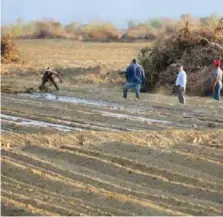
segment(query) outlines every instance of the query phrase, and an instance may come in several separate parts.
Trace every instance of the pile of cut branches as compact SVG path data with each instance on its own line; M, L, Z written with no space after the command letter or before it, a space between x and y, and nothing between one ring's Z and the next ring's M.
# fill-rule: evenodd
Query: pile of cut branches
M209 79L214 69L213 66L213 61L216 59L222 59L223 55L223 17L215 28L203 27L199 29L193 28L195 29L190 28L189 22L186 23L184 28L180 29L177 33L167 37L160 37L152 47L147 47L142 49L139 56L139 60L145 69L147 80L147 89L152 90L160 86L164 86L172 88L175 82L177 74L175 64L180 63L184 64L184 68L188 75L188 82L187 91L197 95L204 95L208 94L210 87Z

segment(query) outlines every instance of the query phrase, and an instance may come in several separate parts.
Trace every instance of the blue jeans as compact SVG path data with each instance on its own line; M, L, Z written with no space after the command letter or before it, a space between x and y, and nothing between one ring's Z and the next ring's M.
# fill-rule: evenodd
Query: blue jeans
M222 88L219 84L216 84L215 89L213 95L214 99L220 101L221 99L220 95L221 91L221 87Z
M129 89L134 89L135 93L136 93L136 97L139 98L140 91L141 85L140 83L136 82L126 82L124 86L123 95L124 98L127 98L127 93Z

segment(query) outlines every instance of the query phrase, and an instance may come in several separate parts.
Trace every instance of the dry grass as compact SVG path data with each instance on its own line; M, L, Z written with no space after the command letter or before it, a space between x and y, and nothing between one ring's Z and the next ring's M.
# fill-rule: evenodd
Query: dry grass
M19 92L23 92L32 88L37 88L41 78L42 71L49 66L61 73L65 80L66 88L71 89L77 84L81 83L84 84L103 84L114 83L118 84L123 80L118 74L118 70L123 70L129 64L131 59L136 56L141 48L150 44L146 43L96 43L78 42L66 40L52 40L47 39L45 40L20 40L16 41L16 44L24 61L23 63L16 63L2 64L1 68L2 74L2 92L9 92L14 93Z
M103 116L100 110L80 105L48 101L25 99L21 96L9 96L3 94L2 103L3 114L17 115L37 120L44 120L49 122L69 124L67 120L72 121L73 126L84 126L92 131L67 133L54 133L33 128L36 132L21 127L21 131L16 126L7 126L13 130L26 133L4 133L1 140L2 158L2 197L3 215L101 215L220 215L222 211L222 194L223 190L222 181L222 130L192 131L171 129L167 131L153 131L149 129L164 129L151 123ZM145 44L129 44L113 43L109 44L95 43L84 43L60 40L35 40L31 41L16 41L23 59L27 61L22 64L2 64L2 87L17 91L39 85L41 71L48 66L52 66L62 73L65 81L61 89L69 90L74 89L71 93L84 98L89 97L121 102L120 93L111 88L106 92L103 88L95 89L90 95L88 83L86 92L81 93L84 82L100 83L117 74L116 70L123 69ZM167 103L169 98L162 98L155 95L147 95L147 100L141 101L136 105L138 110L143 105L147 107L153 105L155 109L148 109L144 114L140 111L140 116L145 115L149 117L168 120L179 123L183 126L189 124L195 127L199 125L206 126L218 119L220 129L223 120L220 112L221 104L216 106L199 98L199 107L192 98L188 100L188 104L194 107L185 107L185 112L193 109L197 110L190 118L182 119L182 108L174 107ZM121 129L145 129L145 132L99 132L92 129ZM165 109L155 102L164 103ZM133 104L125 102L127 107ZM111 113L110 108L103 108ZM217 107L212 112L212 106ZM3 123L4 128L9 123Z
M129 44L115 43L90 43L78 42L63 40L20 40L16 42L22 57L27 62L21 65L19 64L14 64L2 65L2 72L5 73L12 71L18 70L22 71L26 70L35 71L50 66L57 68L61 68L82 67L84 68L98 66L104 67L106 71L110 70L114 70L125 67L129 63L132 58L136 56L141 48L149 44L147 43L133 43Z

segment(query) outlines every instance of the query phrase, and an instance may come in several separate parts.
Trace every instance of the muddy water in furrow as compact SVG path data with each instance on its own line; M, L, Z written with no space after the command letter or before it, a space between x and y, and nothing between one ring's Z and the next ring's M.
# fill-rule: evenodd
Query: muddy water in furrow
M75 97L61 96L56 94L46 93L35 93L33 94L5 95L2 96L2 101L3 109L2 114L14 116L18 119L20 115L27 120L23 120L20 125L25 124L28 126L48 127L57 130L65 130L69 131L82 130L111 130L116 131L125 130L139 130L143 131L148 130L153 130L177 128L187 129L194 128L208 128L210 127L223 128L223 117L219 116L217 121L207 110L193 110L188 107L176 108L163 105L164 106L150 105L146 105L146 102L140 102L140 104L130 104L127 102L115 102L100 100L86 99ZM3 130L6 130L3 121ZM48 121L49 117L55 119ZM14 122L14 124L18 124L18 121Z

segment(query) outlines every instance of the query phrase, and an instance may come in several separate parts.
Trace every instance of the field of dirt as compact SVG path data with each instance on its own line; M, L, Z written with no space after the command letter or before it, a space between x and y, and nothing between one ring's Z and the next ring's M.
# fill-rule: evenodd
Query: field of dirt
M33 41L18 41L17 44L26 62L22 64L2 64L1 123L1 149L2 215L138 215L223 215L223 102L215 102L212 98L192 97L187 97L187 104L183 106L179 105L176 96L151 93L141 93L141 100L135 100L134 93L129 93L128 101L122 98L122 84L124 80L116 72L124 68L144 44L113 44L82 43L47 40L39 41ZM41 70L50 64L61 71L65 82L60 85L60 91L53 91L53 87L49 87L49 91L41 94L37 91L40 80Z

